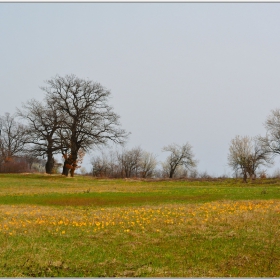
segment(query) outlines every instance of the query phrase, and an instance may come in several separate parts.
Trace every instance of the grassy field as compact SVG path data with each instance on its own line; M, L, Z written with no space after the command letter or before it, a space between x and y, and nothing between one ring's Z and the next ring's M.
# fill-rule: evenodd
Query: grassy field
M0 174L0 277L190 277L280 277L280 180L272 179L256 180L247 184L234 179L180 181L146 181L122 179L116 180L109 180L78 176L74 178L55 176L22 174L18 175Z

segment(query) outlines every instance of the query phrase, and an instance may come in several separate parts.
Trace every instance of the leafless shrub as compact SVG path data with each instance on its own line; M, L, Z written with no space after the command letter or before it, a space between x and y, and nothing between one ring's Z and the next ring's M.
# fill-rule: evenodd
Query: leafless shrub
M267 172L266 170L260 170L258 173L259 178L262 179L266 179L268 177Z
M210 176L207 172L208 171L204 171L204 172L199 173L198 177L204 179L212 179L213 177L214 176Z
M10 160L6 160L0 167L0 172L3 173L18 173L29 172L30 170L28 164L24 159L20 158L10 158Z

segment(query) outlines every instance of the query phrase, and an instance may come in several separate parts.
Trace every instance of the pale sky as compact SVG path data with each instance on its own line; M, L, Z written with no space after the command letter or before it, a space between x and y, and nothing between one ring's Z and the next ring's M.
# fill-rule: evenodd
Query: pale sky
M74 74L81 78L87 78L100 83L112 92L110 103L121 117L122 127L131 133L127 146L129 148L140 146L145 150L158 155L158 160L164 160L168 154L162 152L162 147L172 143L182 144L188 142L192 145L194 154L199 161L198 172L206 171L211 175L233 174L227 164L227 155L230 142L236 135L253 136L265 134L264 123L271 110L280 107L280 3L0 3L0 73L1 91L0 116L7 112L14 113L16 107L21 107L21 103L33 98L42 100L43 94L39 87L44 85L44 81L57 75ZM280 158L276 159L274 168L280 167ZM89 155L83 164L89 169Z

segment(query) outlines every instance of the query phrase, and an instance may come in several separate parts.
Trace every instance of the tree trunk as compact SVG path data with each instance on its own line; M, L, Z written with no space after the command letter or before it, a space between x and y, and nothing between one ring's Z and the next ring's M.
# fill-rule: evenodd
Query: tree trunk
M48 153L47 162L45 166L45 169L47 174L52 174L53 169L54 165L54 159L52 153L50 153L49 155Z
M169 174L169 178L173 178L173 177L175 170L176 169L171 169Z
M243 177L243 182L247 183L247 176L246 172L244 172Z
M78 154L78 150L73 150L75 151L71 151L71 166L70 173L71 177L74 177L75 170L77 166Z
M64 162L62 174L63 176L64 174L67 178L69 172L69 168L66 167L67 163L67 158Z
M73 166L71 170L70 169L70 173L71 177L74 177L74 174L76 167L74 163Z
M145 178L147 177L147 171L143 171L142 174L143 175L140 177Z

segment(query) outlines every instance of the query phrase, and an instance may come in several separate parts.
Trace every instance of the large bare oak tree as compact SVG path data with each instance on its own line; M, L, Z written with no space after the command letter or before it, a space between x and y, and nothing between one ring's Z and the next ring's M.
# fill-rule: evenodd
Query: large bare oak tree
M64 153L65 160L63 170L63 174L67 176L69 171L72 177L77 166L79 151L88 151L91 147L105 144L110 140L116 143L123 143L126 139L128 135L124 130L120 128L119 117L108 103L108 99L111 93L100 84L89 80L81 79L74 75L67 75L64 77L58 75L55 77L46 81L46 86L42 88L46 95L46 99L54 104L57 110L65 114L61 136L64 140L64 145L67 145L70 151L69 153Z

